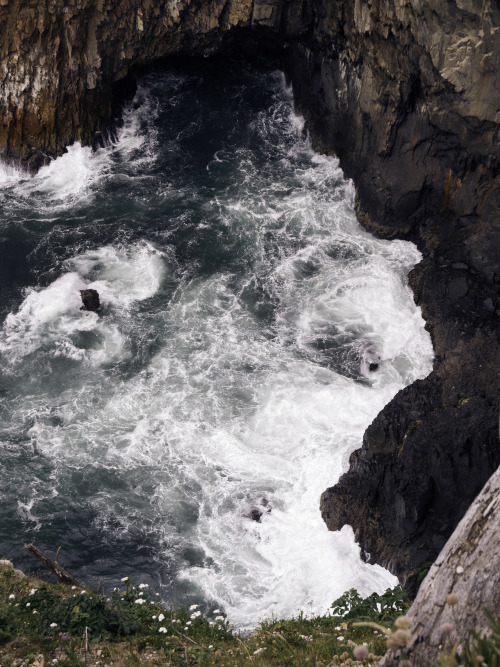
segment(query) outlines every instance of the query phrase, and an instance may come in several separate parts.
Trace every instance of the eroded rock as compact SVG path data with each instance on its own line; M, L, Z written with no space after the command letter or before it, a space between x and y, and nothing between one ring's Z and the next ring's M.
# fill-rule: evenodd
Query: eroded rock
M500 468L486 484L455 530L429 571L408 614L415 643L409 659L412 667L422 667L439 664L439 656L443 649L450 651L457 638L457 630L462 640L468 639L472 628L482 631L489 626L485 609L496 618L500 615L500 569L497 564L500 551ZM391 651L380 664L386 667L399 665L400 661ZM452 607L446 604L448 594L456 595L458 602ZM444 627L447 631L443 638Z
M95 312L99 310L100 306L100 301L98 292L94 289L87 289L83 290L80 290L80 293L83 305L80 310L85 310Z

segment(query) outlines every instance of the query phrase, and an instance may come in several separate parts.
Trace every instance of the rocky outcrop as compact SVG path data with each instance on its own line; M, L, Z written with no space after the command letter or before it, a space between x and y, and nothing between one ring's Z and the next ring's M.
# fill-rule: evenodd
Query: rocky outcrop
M470 503L500 462L498 435L500 336L498 317L500 310L499 128L500 12L498 4L468 0L459 2L407 1L330 3L319 0L313 3L308 41L294 44L289 62L299 108L306 114L317 147L328 150L335 147L345 171L356 183L358 214L362 223L381 237L413 239L424 253L424 261L410 273L410 282L432 337L436 356L433 374L399 393L367 429L361 449L352 454L349 471L321 498L321 511L329 529L338 530L346 523L353 526L366 558L383 564L403 578L433 560Z
M99 140L99 135L107 131L116 100L121 101L128 74L134 69L173 54L190 54L205 55L214 51L234 29L271 27L279 22L279 2L272 0L163 0L154 3L149 0L52 0L42 3L31 0L0 0L0 146L5 156L17 158L35 168L51 157L60 154L68 144L78 140L88 144Z
M283 47L284 65L293 84L297 106L305 116L316 148L338 154L344 171L356 183L358 215L363 224L381 237L414 239L424 254L424 261L412 271L409 279L433 340L436 358L432 375L399 393L368 428L361 449L352 455L349 471L321 497L321 511L331 530L348 523L353 526L366 558L384 564L403 578L434 558L500 460L496 423L499 401L500 315L500 150L500 5L492 0L160 0L154 3L149 0L50 0L44 4L27 0L0 0L0 146L5 156L20 159L34 167L76 140L91 143L107 130L115 102L133 70L171 54L208 54L223 47L242 52L242 39L251 34L264 51Z
M444 650L450 651L457 639L466 640L471 638L471 630L484 631L489 625L485 610L495 617L500 616L500 570L498 566L498 554L500 550L500 468L487 483L454 532L428 573L408 614L411 631L415 641L410 657L410 664L415 667L439 664L439 655ZM399 665L401 660L390 651L380 663L386 667ZM453 607L445 603L449 594L456 596L457 600Z
M98 292L94 289L87 289L83 290L80 290L81 299L83 304L81 310L96 312L100 309L100 300Z

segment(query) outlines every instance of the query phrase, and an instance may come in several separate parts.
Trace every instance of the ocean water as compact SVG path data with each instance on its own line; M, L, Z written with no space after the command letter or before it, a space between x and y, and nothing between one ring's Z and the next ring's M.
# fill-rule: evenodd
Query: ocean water
M74 576L93 585L103 576L107 590L125 576L153 585L167 604L199 602L205 609L222 608L236 627L251 628L264 617L322 613L349 587L366 594L394 585L397 580L380 566L364 563L349 526L337 533L327 531L319 512L319 495L347 469L349 454L360 445L365 428L399 389L430 372L433 354L430 339L407 284L407 273L421 258L414 244L376 240L359 226L353 210L354 187L344 177L336 159L314 153L281 72L238 64L205 63L152 72L142 77L135 98L123 109L123 123L115 140L97 151L75 144L33 177L7 166L0 167L1 246L0 421L0 554L27 568L35 565L22 551L27 540L50 552L62 546L61 561ZM99 314L81 311L79 289L97 288L103 305Z

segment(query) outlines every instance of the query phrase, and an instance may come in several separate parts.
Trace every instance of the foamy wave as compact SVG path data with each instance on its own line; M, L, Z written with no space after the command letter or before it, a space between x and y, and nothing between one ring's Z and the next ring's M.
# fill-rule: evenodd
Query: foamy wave
M102 149L95 151L88 147L83 147L77 142L66 148L66 153L42 167L30 182L29 188L34 192L46 195L50 200L67 204L72 203L74 199L87 194L92 185L110 168L110 158L109 151Z
M407 272L420 258L412 243L378 241L360 228L353 213L353 184L344 180L337 159L315 155L292 108L291 95L277 73L269 86L270 108L256 113L237 101L236 130L219 131L212 90L204 107L202 79L190 90L187 78L177 74L157 79L128 106L117 142L96 154L76 146L34 178L18 183L8 192L55 212L50 236L66 253L59 277L48 286L28 290L18 311L8 316L2 331L3 368L11 383L3 405L14 448L43 453L21 469L29 480L11 520L54 531L74 516L102 538L103 559L85 571L115 577L117 552L124 576L146 571L165 588L165 597L173 604L188 596L223 607L236 626L250 628L264 617L322 613L349 586L366 593L393 585L396 579L381 568L362 562L350 528L330 534L318 514L319 495L347 469L350 452L360 445L365 428L398 390L432 368L432 349L427 331L407 287ZM100 315L81 311L78 291L84 287L97 288L103 305ZM202 156L196 153L197 140L179 140L183 129L201 133ZM49 268L40 242L36 254L39 272ZM160 109L162 138L159 143L152 119ZM109 243L115 231L119 239L144 237L143 241ZM96 229L102 246L82 252L82 244L96 242ZM185 110L196 98L195 123ZM79 201L89 202L81 222ZM228 95L223 110L239 98ZM371 373L370 362L381 364ZM155 160L152 172L145 162Z
M92 281L91 286L101 294L103 301L111 304L117 308L125 308L137 301L141 301L149 298L157 292L165 275L164 253L157 250L151 243L144 242L127 246L108 246L89 251L67 261L68 268L73 268L83 277Z
M0 162L0 188L8 187L21 181L25 179L29 178L29 174L23 170L17 167Z
M140 243L121 249L109 246L85 253L67 262L68 267L75 270L64 274L43 290L30 289L18 312L7 316L4 326L4 338L0 348L4 352L10 352L10 364L42 347L52 346L54 356L63 356L77 361L87 359L97 364L112 362L127 357L126 320L130 317L128 310L134 303L152 297L159 288L165 272L163 254L147 243ZM88 288L98 289L103 306L116 309L106 317L101 317L96 313L81 310L80 290ZM75 344L75 338L79 334L93 331L96 335L86 348L85 343Z

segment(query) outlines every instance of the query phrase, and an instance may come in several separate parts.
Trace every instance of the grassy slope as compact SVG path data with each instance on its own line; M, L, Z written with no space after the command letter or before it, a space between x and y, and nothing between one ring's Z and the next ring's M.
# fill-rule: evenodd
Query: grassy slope
M78 665L163 665L295 665L374 664L385 651L385 639L369 627L360 628L338 616L328 616L268 621L250 636L234 635L223 618L207 618L192 609L166 610L146 588L135 588L129 581L108 600L91 592L60 584L51 584L31 576L19 580L12 569L0 572L0 665L34 665L46 667L51 664L67 667ZM365 642L370 656L362 663L353 660L353 647ZM86 651L84 637L85 625L88 629L88 647Z

